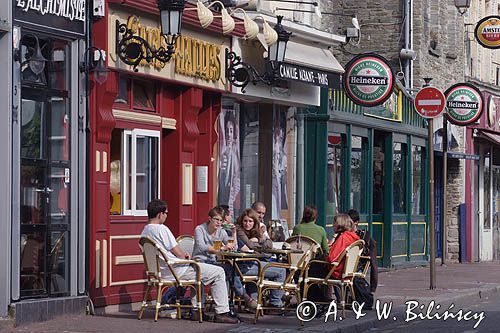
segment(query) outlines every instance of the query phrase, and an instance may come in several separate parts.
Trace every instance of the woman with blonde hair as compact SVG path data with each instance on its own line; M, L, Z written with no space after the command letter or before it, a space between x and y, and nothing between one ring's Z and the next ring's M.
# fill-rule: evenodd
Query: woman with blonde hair
M359 240L359 236L355 232L354 225L352 220L349 215L345 214L337 214L334 218L333 228L336 235L335 238L330 246L330 249L328 257L328 262L333 262L337 261L339 257L346 248L350 245L357 240ZM337 279L341 278L342 273L344 268L344 264L345 259L343 259L338 266L337 266L332 274L332 278Z

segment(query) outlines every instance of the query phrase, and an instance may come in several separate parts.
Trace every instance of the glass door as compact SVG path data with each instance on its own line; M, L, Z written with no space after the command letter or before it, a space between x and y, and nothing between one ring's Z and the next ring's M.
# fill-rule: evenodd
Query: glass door
M67 295L69 291L69 251L70 209L70 108L67 88L68 78L69 47L67 42L27 34L21 38L22 51L21 72L22 82L21 101L20 194L20 296L25 297ZM35 52L38 42L41 51L46 61L41 72L29 64L29 54Z
M493 166L492 173L492 178L493 184L492 193L493 197L492 205L493 215L492 213L493 231L493 260L500 260L500 166Z

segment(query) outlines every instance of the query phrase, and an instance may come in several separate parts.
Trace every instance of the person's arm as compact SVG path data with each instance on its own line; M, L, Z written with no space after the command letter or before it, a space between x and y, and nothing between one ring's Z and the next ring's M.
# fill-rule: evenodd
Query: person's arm
M328 254L330 249L328 245L328 241L326 233L326 232L323 228L322 232L322 236L321 247L325 256Z
M258 248L259 245L258 242L254 242L249 240L248 236L246 234L242 229L238 229L237 234L238 239L239 239L250 249Z
M338 258L342 253L348 245L347 244L343 235L339 235L341 236L338 236L334 243L331 245L328 257L328 261L330 262L334 262L338 260Z
M182 249L181 249L179 245L178 245L171 249L171 252L177 257L183 259L191 259L191 258L190 254L185 251Z
M199 250L201 253L206 254L211 254L216 253L216 252L212 245L211 245L207 242L205 237L205 233L201 226L196 228L195 227L194 237L195 245Z
M299 230L299 225L295 225L297 226L294 226L292 233L292 236L297 235L300 233Z
M263 234L261 241L259 243L261 249L266 249L271 248L273 247L273 243L271 239L267 237L267 239Z

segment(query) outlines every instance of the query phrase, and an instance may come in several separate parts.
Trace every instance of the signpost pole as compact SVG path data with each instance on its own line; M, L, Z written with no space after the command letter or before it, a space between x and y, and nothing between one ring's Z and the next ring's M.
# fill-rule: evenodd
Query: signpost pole
M428 121L428 134L429 156L429 225L430 253L429 257L430 269L430 288L431 290L435 289L435 254L436 250L435 235L435 226L434 199L434 158L433 135L433 120L431 117Z
M448 122L446 116L443 115L443 125L442 132L443 138L442 142L443 146L442 175L443 193L443 201L442 205L443 209L442 218L442 260L441 264L442 266L446 265L447 249L447 163L448 141Z

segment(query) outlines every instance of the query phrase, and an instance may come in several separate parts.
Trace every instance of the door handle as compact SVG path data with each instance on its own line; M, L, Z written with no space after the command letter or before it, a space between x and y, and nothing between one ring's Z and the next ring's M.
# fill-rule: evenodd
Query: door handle
M48 194L54 191L54 190L49 187L46 187L45 190L46 193Z

